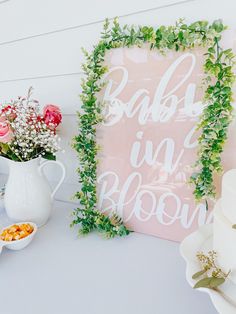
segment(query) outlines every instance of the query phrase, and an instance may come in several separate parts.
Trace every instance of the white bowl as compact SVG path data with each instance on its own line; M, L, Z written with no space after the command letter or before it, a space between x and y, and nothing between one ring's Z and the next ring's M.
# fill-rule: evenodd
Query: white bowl
M9 226L2 228L4 229L0 231L0 233L4 230L14 225L29 224L34 228L33 232L26 237L18 240L12 241L6 241L0 240L0 254L3 246L4 247L5 247L12 250L20 250L28 246L33 239L37 231L37 226L35 223L31 222L18 222L20 223L15 223Z
M187 264L186 275L187 280L192 287L193 287L196 282L191 276L199 270L199 263L196 257L196 252L207 252L212 251L213 247L213 224L206 224L201 227L196 231L188 236L184 239L180 246L180 251ZM208 293L218 313L223 314L236 314L236 304L235 300L236 292L236 286L229 278L225 283L216 290L206 288L202 288L196 289L203 292Z

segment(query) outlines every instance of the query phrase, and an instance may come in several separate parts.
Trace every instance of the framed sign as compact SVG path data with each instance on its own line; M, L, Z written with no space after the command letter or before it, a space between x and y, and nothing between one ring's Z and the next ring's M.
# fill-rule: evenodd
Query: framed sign
M173 26L162 26L156 29L145 26L121 26L115 19L112 26L106 21L100 40L91 53L85 52L86 62L83 66L85 77L82 82L81 107L82 111L78 113L79 121L79 133L74 140L74 147L78 153L80 164L78 171L81 187L76 195L80 202L80 207L75 210L72 225L80 225L79 233L85 234L95 229L109 237L128 235L131 229L173 240L179 241L198 226L211 221L211 202L217 195L217 180L223 169L222 154L228 135L229 126L232 119L232 87L235 77L233 71L234 55L231 49L223 50L220 46L221 33L226 28L220 20L210 24L206 21L198 21L188 25L181 20ZM225 154L225 163L229 168L234 166L231 153L236 147L231 144L229 152Z
M164 55L146 48L116 48L106 54L106 64L110 71L104 75L104 79L107 83L100 96L105 104L104 121L97 129L97 141L101 148L99 156L98 177L98 208L105 213L116 212L123 220L126 225L132 230L173 240L180 241L187 235L203 224L211 222L212 218L212 201L207 211L205 202L196 203L193 194L193 187L189 181L197 155L198 139L200 132L196 130L203 107L203 89L200 88L203 77L204 50L199 48L190 51L180 52L170 52ZM236 160L232 160L232 155L236 148L236 144L232 139L230 149L225 151L225 166L231 167L236 166Z

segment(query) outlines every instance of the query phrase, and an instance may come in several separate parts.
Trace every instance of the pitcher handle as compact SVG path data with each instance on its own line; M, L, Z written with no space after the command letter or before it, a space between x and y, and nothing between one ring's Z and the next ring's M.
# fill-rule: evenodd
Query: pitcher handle
M44 166L50 163L56 164L55 163L60 166L62 171L62 175L58 183L54 189L51 194L51 198L53 199L56 193L60 187L63 182L65 178L66 172L65 167L62 162L55 160L48 160L44 162L39 166L38 170L39 168L39 172L42 176L42 170Z

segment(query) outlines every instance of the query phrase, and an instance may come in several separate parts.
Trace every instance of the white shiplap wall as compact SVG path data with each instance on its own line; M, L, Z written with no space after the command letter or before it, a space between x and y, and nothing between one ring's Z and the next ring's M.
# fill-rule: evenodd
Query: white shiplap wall
M77 161L75 153L70 147L70 142L77 129L75 112L80 108L80 101L78 96L80 91L81 65L83 58L81 50L82 46L90 50L97 41L105 18L120 17L120 23L137 24L143 24L157 26L161 24L172 24L181 17L186 18L187 23L200 19L207 19L212 21L221 17L230 28L224 35L224 45L228 47L235 46L236 31L235 18L236 0L137 0L99 0L2 0L0 6L0 101L5 101L25 93L29 86L33 86L35 90L34 95L42 104L49 103L55 103L61 106L64 117L64 122L61 128L61 135L66 153L58 157L66 164L67 170L66 185L56 197L60 199L68 199L77 188L77 177L76 173ZM54 169L49 173L50 180L57 180L58 173ZM0 161L0 172L6 173L7 169L5 163Z

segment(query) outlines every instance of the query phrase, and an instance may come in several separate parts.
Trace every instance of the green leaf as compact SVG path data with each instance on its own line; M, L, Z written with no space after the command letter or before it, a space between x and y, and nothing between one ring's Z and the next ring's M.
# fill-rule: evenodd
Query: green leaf
M209 288L210 286L211 278L207 277L205 278L204 278L200 280L194 285L194 289L201 288Z
M192 277L192 279L196 279L200 277L201 276L206 273L206 270L201 270L203 271L199 271L195 273Z
M218 33L222 32L224 30L224 26L222 22L222 20L218 19L219 20L214 21L212 25L214 30Z
M200 280L195 284L194 289L201 288L207 288L211 289L216 288L221 285L225 282L225 280L224 278L212 277L207 277Z
M49 152L45 152L45 153L42 157L48 160L56 160L56 156Z
M181 30L178 34L178 37L180 41L182 41L184 37L183 32Z
M209 53L215 53L215 49L212 47L211 46L208 50Z
M216 288L221 285L225 282L225 279L223 278L211 277L210 286L210 288Z
M7 153L9 149L9 145L5 143L0 143L0 150L3 154L7 154Z

